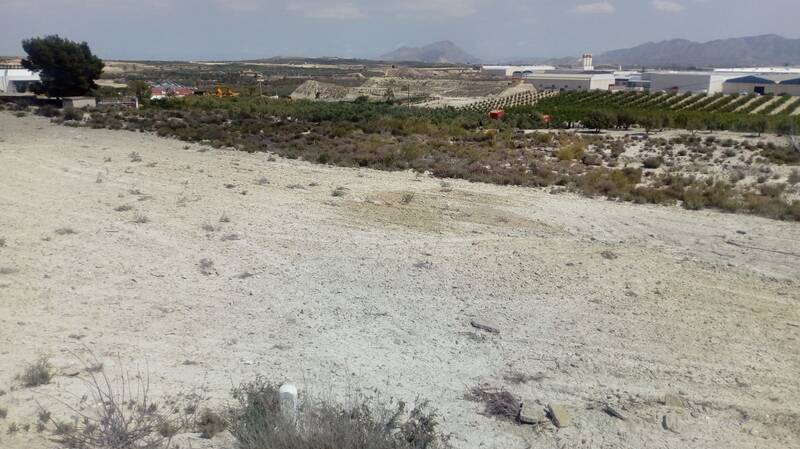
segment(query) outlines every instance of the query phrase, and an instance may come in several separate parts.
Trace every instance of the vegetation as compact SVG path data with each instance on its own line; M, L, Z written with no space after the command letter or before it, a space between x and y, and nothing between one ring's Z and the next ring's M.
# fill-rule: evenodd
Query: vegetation
M438 431L438 415L428 409L427 403L420 404L407 412L405 403L394 401L384 403L357 396L343 404L307 395L302 396L295 414L282 412L278 395L278 386L260 378L235 389L233 394L236 404L228 410L229 429L242 449L328 449L443 449L449 447L448 438Z
M40 357L37 361L27 366L23 372L17 377L25 387L36 387L42 385L49 384L53 376L53 369L47 357Z
M725 160L751 164L761 161L792 165L800 155L787 147L761 143L757 146L745 141L718 142L712 134L706 140L694 135L694 129L721 129L727 122L756 133L774 126L791 129L796 118L788 116L762 116L758 114L722 114L685 110L656 112L645 109L603 109L593 105L601 101L632 104L679 103L696 99L672 94L610 94L603 92L564 93L533 106L510 108L501 120L491 120L486 114L470 110L416 108L376 102L326 103L243 97L224 99L201 97L156 101L139 110L94 110L83 126L144 131L219 148L231 148L251 152L267 151L289 158L342 166L429 172L438 177L534 187L556 185L591 196L601 195L618 200L662 204L691 202L728 211L743 211L787 219L796 217L788 191L770 199L771 204L784 204L785 212L777 213L775 208L755 207L759 200L743 198L747 192L762 200L765 194L741 183L712 194L705 183L727 182L728 173L716 178L698 172L690 175L671 168L676 164L695 166L695 162L713 163ZM582 122L598 128L613 127L625 129L638 124L648 131L669 126L688 128L693 132L668 141L657 137L641 140L633 135L616 139L599 133L521 133L518 129L541 125L541 115L548 102L572 98L567 106L547 110L555 127L573 127ZM633 165L625 149L637 145L641 148ZM337 187L330 195L343 197L348 191ZM213 274L212 266L200 267L204 274ZM718 201L723 193L736 201ZM642 174L641 169L660 169ZM132 153L132 162L142 158ZM723 147L722 155L714 150Z
M98 87L94 81L99 78L102 72L104 65L102 61L92 53L86 42L78 43L62 38L56 35L51 35L41 38L35 38L24 40L21 45L28 56L22 60L22 65L29 70L39 72L41 83L35 90L39 93L43 93L51 97L85 96Z

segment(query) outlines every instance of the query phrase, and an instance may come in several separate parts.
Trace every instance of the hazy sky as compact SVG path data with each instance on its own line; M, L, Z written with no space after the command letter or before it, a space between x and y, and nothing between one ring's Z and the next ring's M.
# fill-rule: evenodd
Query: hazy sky
M0 55L17 55L22 53L20 42L23 38L55 33L74 40L86 40L100 57L126 59L233 59L267 57L276 55L374 57L403 45L418 45L449 39L477 57L491 62L516 57L577 55L585 51L597 53L647 42L675 38L702 40L772 33L799 38L800 0L396 0L0 0Z

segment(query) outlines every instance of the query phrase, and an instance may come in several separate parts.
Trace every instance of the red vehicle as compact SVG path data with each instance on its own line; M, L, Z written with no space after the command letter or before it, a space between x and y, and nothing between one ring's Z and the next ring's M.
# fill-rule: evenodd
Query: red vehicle
M497 109L499 110L493 110L489 112L489 117L492 119L501 119L505 116L505 111L501 109Z

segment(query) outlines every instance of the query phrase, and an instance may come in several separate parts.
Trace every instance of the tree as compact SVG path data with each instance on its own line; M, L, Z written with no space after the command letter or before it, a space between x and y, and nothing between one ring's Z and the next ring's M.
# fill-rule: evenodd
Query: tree
M616 116L606 112L600 111L590 111L581 121L586 128L595 129L597 133L602 129L610 128L616 126L617 120Z
M22 60L22 65L29 70L39 73L41 81L38 92L43 93L50 97L85 96L98 87L94 82L100 75L104 67L103 62L93 54L86 42L78 43L62 38L57 35L51 35L43 38L37 38L27 39L22 42L22 46L28 57Z
M760 137L762 133L766 131L768 124L766 118L760 117L753 121L750 125L750 127L753 131L757 132L759 137Z
M144 81L138 80L135 80L128 82L127 88L130 94L133 95L138 99L139 103L145 103L149 101L150 97L150 86Z
M629 112L625 111L620 111L617 115L617 127L623 129L627 131L633 125L636 121L636 117Z

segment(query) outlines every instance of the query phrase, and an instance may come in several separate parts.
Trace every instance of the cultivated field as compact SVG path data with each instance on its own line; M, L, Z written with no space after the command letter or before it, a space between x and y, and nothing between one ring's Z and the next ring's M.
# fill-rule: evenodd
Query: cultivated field
M52 448L52 427L35 432L39 406L67 420L71 413L65 403L86 411L86 369L74 357L92 351L115 378L120 366L148 371L153 396L193 391L207 399L208 407L223 407L232 386L259 376L298 383L302 395L311 388L339 396L354 390L413 401L430 400L455 448L787 448L800 446L800 307L800 226L796 223L743 215L597 200L535 189L436 179L406 171L389 172L324 166L257 153L218 150L143 133L58 126L43 118L0 112L0 406L0 445L4 448ZM513 420L486 416L482 405L465 398L467 390L479 384L505 388L537 413L549 404L564 405L572 421L567 427L517 425ZM27 388L15 377L41 356L48 356L56 374L49 384ZM234 447L225 433L208 440L181 434L182 447ZM473 327L472 321L499 329L499 335ZM607 405L626 419L610 416Z

